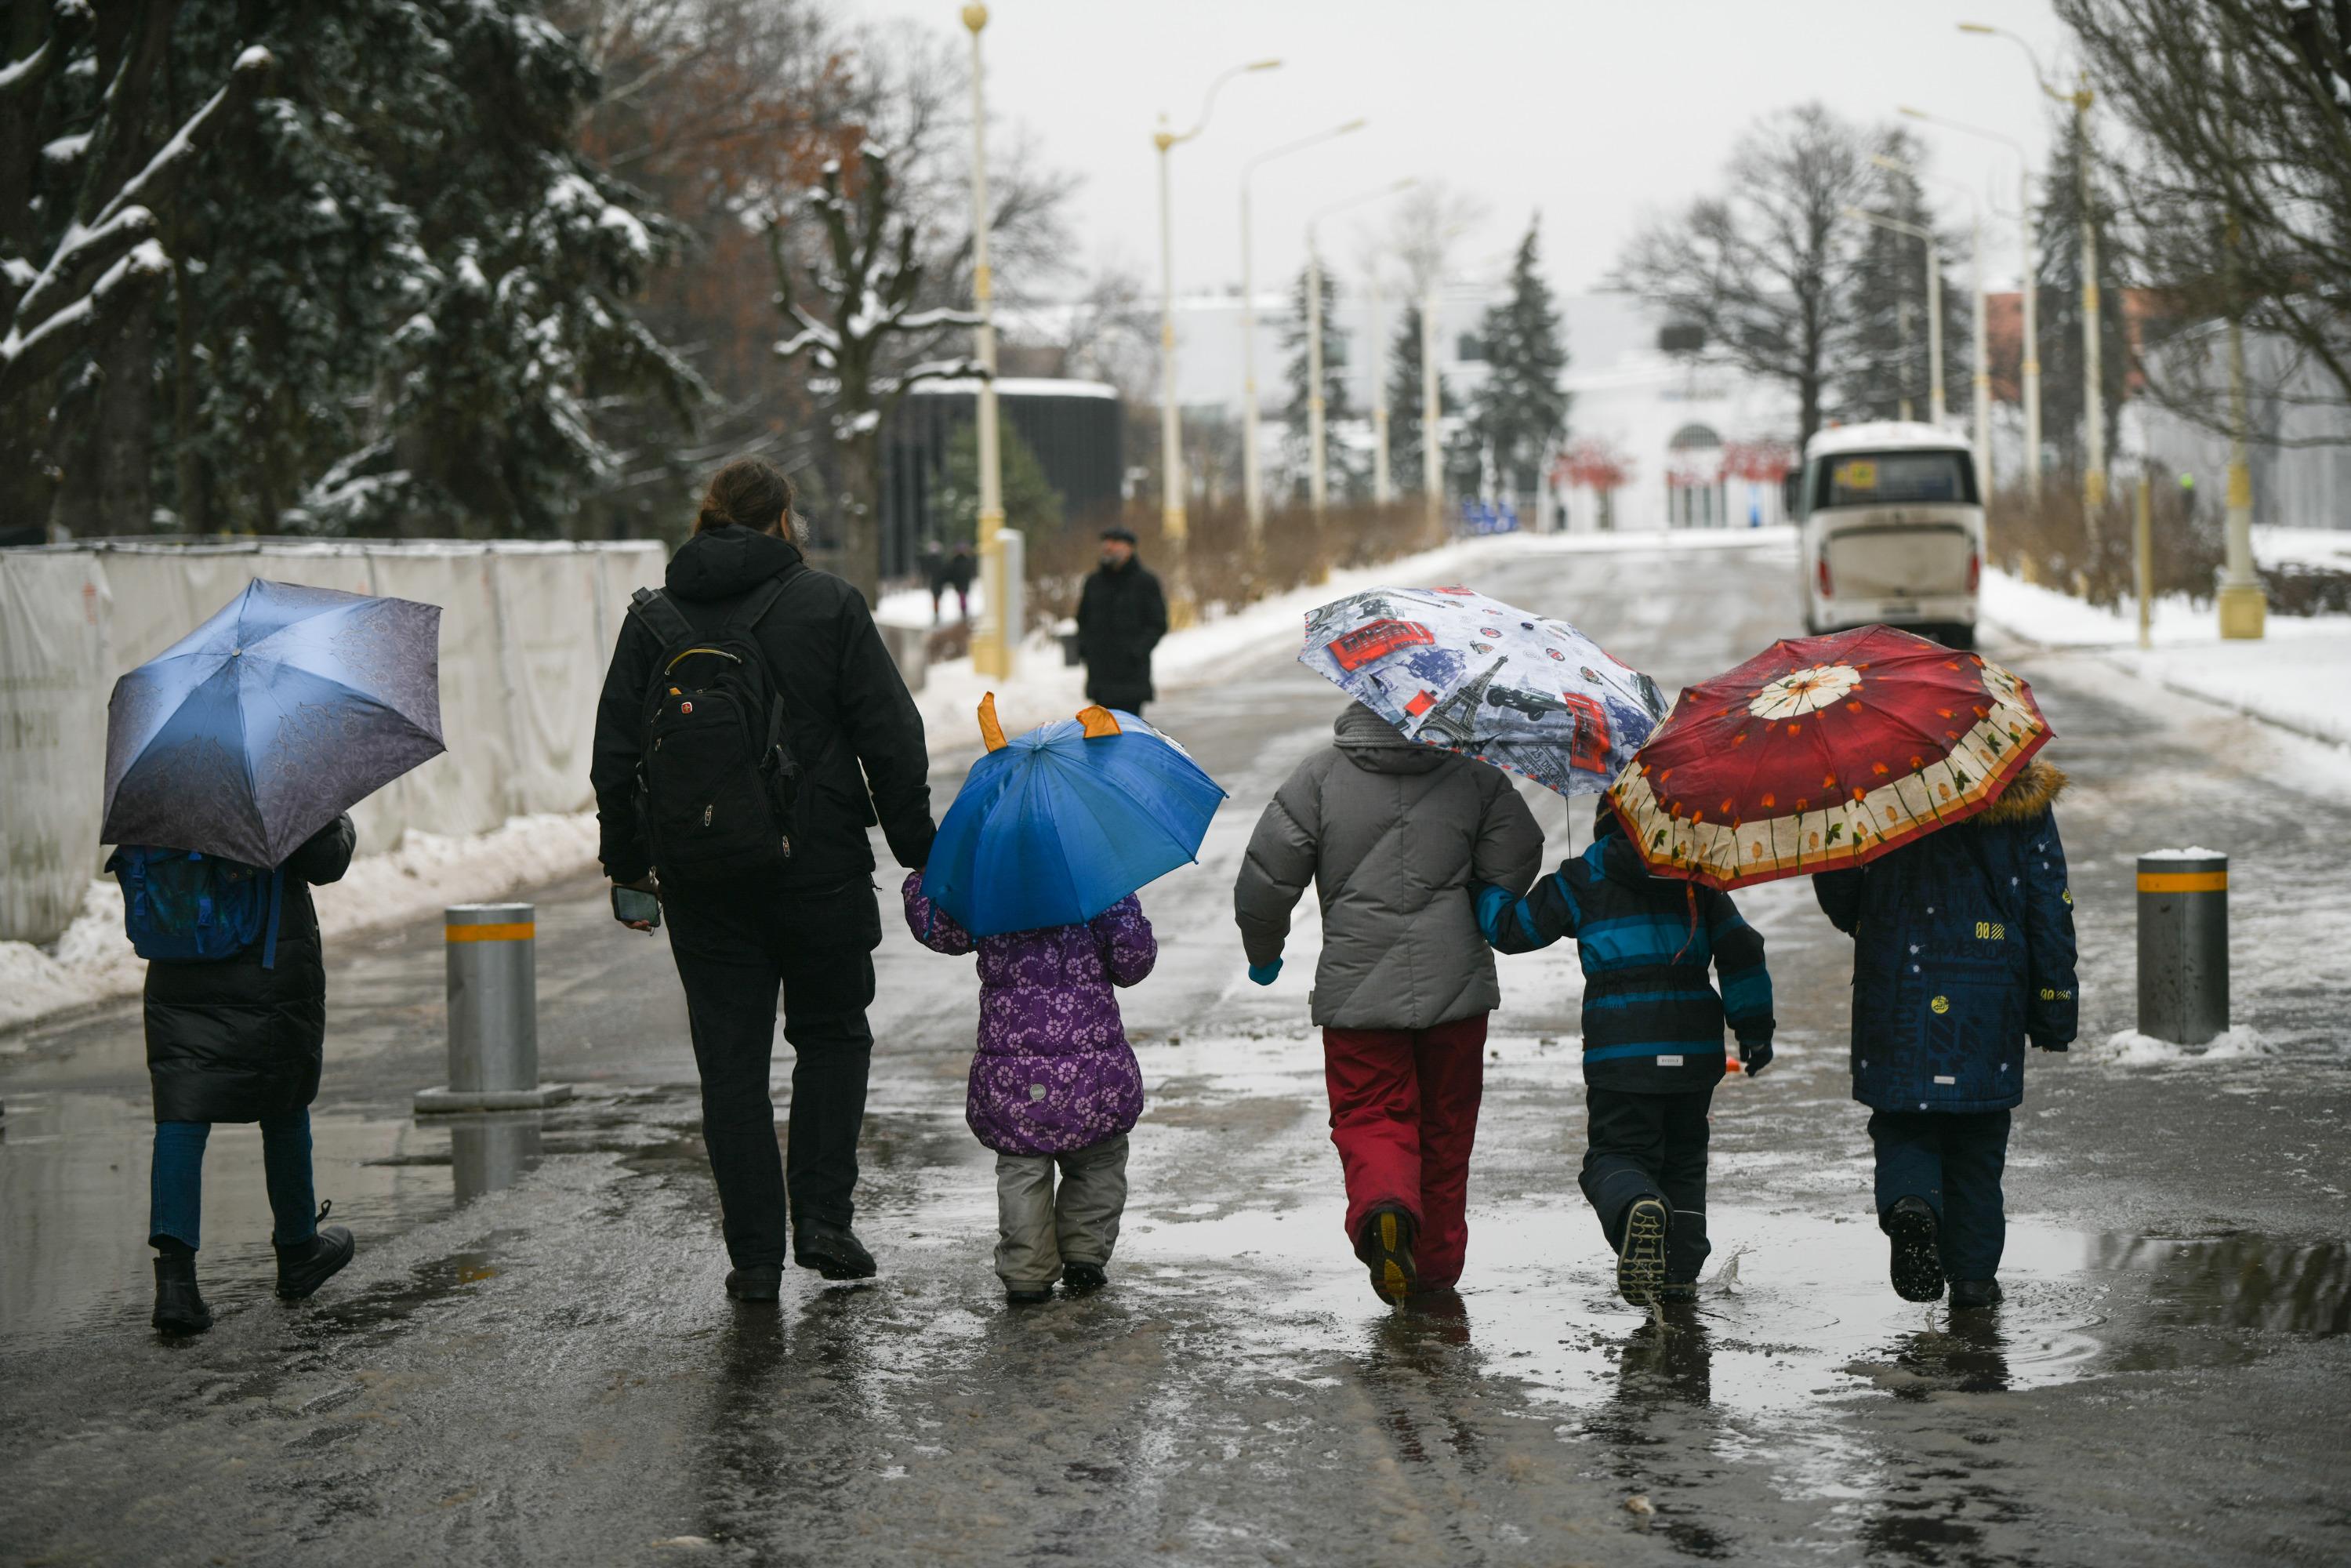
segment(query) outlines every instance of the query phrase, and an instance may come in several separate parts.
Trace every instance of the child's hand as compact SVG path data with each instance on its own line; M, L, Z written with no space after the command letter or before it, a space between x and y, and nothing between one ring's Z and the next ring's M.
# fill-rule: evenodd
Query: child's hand
M1739 1057L1744 1073L1750 1078L1762 1072L1771 1063L1774 1057L1773 1048L1769 1041L1752 1042L1741 1041L1739 1046Z
M1250 965L1248 969L1248 977L1258 986L1270 986L1276 980L1282 967L1282 959L1278 957L1265 965Z

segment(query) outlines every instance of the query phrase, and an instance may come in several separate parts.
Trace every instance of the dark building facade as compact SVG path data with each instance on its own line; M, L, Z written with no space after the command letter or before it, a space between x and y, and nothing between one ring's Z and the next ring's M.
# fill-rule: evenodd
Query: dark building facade
M1119 504L1123 467L1123 411L1116 389L1098 382L1032 378L999 378L997 383L1000 421L1033 451L1048 482L1060 496L1066 525L1079 525L1113 511ZM880 515L883 576L904 577L914 573L925 538L946 538L945 519L937 516L935 502L956 433L977 418L977 382L962 381L917 383L903 400L884 434Z

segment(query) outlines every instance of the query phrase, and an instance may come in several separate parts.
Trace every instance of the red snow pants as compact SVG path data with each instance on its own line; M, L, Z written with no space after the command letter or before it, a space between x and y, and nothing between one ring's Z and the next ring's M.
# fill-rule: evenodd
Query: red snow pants
M1481 1097L1483 1058L1489 1015L1482 1012L1423 1030L1325 1028L1323 1033L1332 1139L1341 1157L1348 1202L1345 1224L1352 1248L1372 1209L1394 1203L1412 1214L1417 1226L1415 1267L1421 1289L1448 1288L1459 1279L1465 1257L1467 1176Z

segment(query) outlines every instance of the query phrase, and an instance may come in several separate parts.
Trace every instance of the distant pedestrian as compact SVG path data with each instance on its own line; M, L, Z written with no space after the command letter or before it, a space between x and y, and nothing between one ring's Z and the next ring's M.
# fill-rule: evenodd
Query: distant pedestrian
M920 568L933 603L933 626L942 623L942 598L951 583L948 558L942 544L935 538L924 540L920 553Z
M202 903L207 925L225 929L244 904L249 915L235 935L249 937L217 956L149 960L144 987L144 1025L155 1121L148 1243L156 1250L153 1327L167 1333L201 1333L214 1322L194 1273L202 1208L202 1170L213 1124L258 1122L280 1298L306 1299L351 1260L356 1242L344 1226L319 1226L332 1206L315 1205L308 1106L317 1095L322 1070L326 979L319 927L308 888L342 878L356 843L352 820L343 813L295 849L277 877L215 859L125 845L108 863L124 883L127 916L136 941L175 925L182 910ZM174 935L199 949L205 939L191 918Z
M1694 1301L1698 1275L1708 1252L1706 1197L1710 1098L1726 1071L1725 1025L1735 1033L1743 1069L1760 1074L1772 1061L1772 993L1762 937L1742 919L1729 894L1650 873L1604 799L1595 813L1593 843L1518 899L1499 887L1478 890L1479 924L1489 941L1506 954L1533 951L1562 938L1576 939L1583 978L1582 1058L1589 1121L1580 1184L1616 1258L1618 1292L1634 1303ZM1708 977L1709 962L1720 982L1719 995Z
M1917 838L1859 868L1817 873L1813 886L1824 914L1855 940L1851 1033L1854 1098L1871 1107L1877 1215L1891 1242L1890 1281L1906 1301L1940 1299L1948 1279L1953 1311L1997 1306L2005 1225L2001 1183L2012 1108L2022 1102L2026 1045L2064 1051L2077 1032L2076 951L2066 863L2053 809L2067 780L2054 765L2032 759L1986 810L1962 822Z
M1492 953L1480 936L1468 888L1479 882L1521 893L1538 871L1543 836L1512 784L1499 769L1407 739L1368 706L1353 704L1336 719L1333 745L1308 755L1269 803L1251 838L1235 889L1235 908L1252 982L1269 986L1279 977L1292 910L1311 881L1322 904L1322 946L1309 1009L1322 1030L1331 1122L1348 1197L1345 1230L1377 1293L1390 1303L1453 1287L1464 1269L1468 1173L1480 1101L1488 1017L1500 1000Z
M789 479L763 461L744 458L713 477L693 534L670 562L663 592L641 591L623 624L600 701L590 770L601 823L600 859L616 888L656 894L668 921L702 1085L703 1124L730 1256L729 1295L754 1302L778 1300L789 1215L795 1261L834 1280L871 1277L876 1263L851 1228L872 1040L866 1015L876 987L871 955L881 936L867 828L877 821L901 865L921 868L934 838L924 724L860 594L846 580L808 567L786 531L794 497ZM785 1036L795 1050L787 1157L779 1160L769 1079L779 988Z
M1168 629L1167 610L1159 580L1143 566L1135 552L1136 535L1121 526L1102 530L1098 568L1085 580L1077 614L1080 652L1087 668L1086 695L1091 702L1140 715L1145 704L1155 699L1151 665L1153 651Z
M959 619L967 622L969 618L969 592L977 574L977 562L970 543L959 541L946 562L946 577L957 596Z
M980 1019L967 1096L967 1123L983 1145L996 1152L999 1231L994 1263L1011 1305L1048 1301L1057 1281L1072 1295L1102 1287L1125 1208L1129 1136L1144 1105L1140 1067L1125 1036L1114 988L1138 985L1154 968L1157 950L1152 927L1131 892L1089 920L977 936L924 892L924 874L911 872L901 887L906 922L916 940L941 955L979 954ZM1005 746L991 700L983 707L983 727L994 751ZM1081 716L1109 735L1118 731L1097 708Z

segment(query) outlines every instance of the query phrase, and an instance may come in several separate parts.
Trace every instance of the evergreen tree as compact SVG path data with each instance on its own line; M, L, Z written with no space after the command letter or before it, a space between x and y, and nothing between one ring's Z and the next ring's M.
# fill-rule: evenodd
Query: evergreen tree
M1336 321L1338 286L1327 269L1322 276L1321 319L1327 480L1334 497L1352 492L1363 478L1349 449L1337 439L1336 426L1357 417L1349 397L1346 376L1346 340ZM1302 268L1292 289L1291 313L1283 325L1281 343L1288 355L1287 374L1290 392L1282 414L1288 428L1288 457L1295 499L1306 499L1311 465L1309 444L1310 362L1307 295L1310 269Z
M2085 412L2079 171L2085 150L2076 121L2070 115L2056 144L2037 220L2039 344L2044 440L2056 448L2056 465L2078 473L2085 460L2083 421ZM2095 160L2091 165L2094 222L2098 229L2101 370L2106 449L2110 458L2117 450L2119 416L2127 388L2129 350L2124 319L2112 197L2098 180Z
M1006 525L1031 540L1041 540L1061 533L1064 520L1064 498L1050 484L1034 451L1009 420L999 417L998 434L1001 494ZM940 540L950 547L956 543L977 544L979 484L977 423L959 423L950 439L933 512Z
M1479 330L1486 348L1489 374L1474 395L1469 423L1477 447L1490 450L1503 486L1514 495L1533 493L1567 429L1571 395L1560 383L1569 361L1561 317L1549 285L1539 271L1539 217L1531 221L1518 247L1509 275L1507 298L1485 310Z
M620 461L597 429L606 400L654 399L683 419L700 384L633 315L631 303L674 243L669 225L634 212L635 193L591 166L573 147L574 126L601 87L578 47L528 4L481 5L456 0L373 0L341 6L191 0L174 37L172 67L206 78L247 26L284 62L278 88L230 151L198 172L180 212L183 265L171 316L170 486L185 527L218 528L554 534L571 527L581 494Z
M1861 225L1845 280L1836 390L1844 419L1890 420L1899 417L1906 399L1916 420L1930 418L1932 377L1926 285L1925 241L1876 225ZM1867 211L1934 232L1941 263L1944 378L1948 412L1956 417L1970 408L1970 308L1967 275L1939 227L1914 172L1923 153L1915 138L1897 128L1881 137L1879 152L1902 168L1874 164L1872 188L1858 204Z
M1424 407L1422 305L1416 301L1406 306L1391 347L1389 385L1391 474L1398 494L1422 494L1424 478L1421 437ZM1440 416L1454 416L1460 412L1459 400L1439 372L1438 397ZM1450 445L1458 447L1463 438L1458 430ZM1448 472L1456 454L1447 453Z

